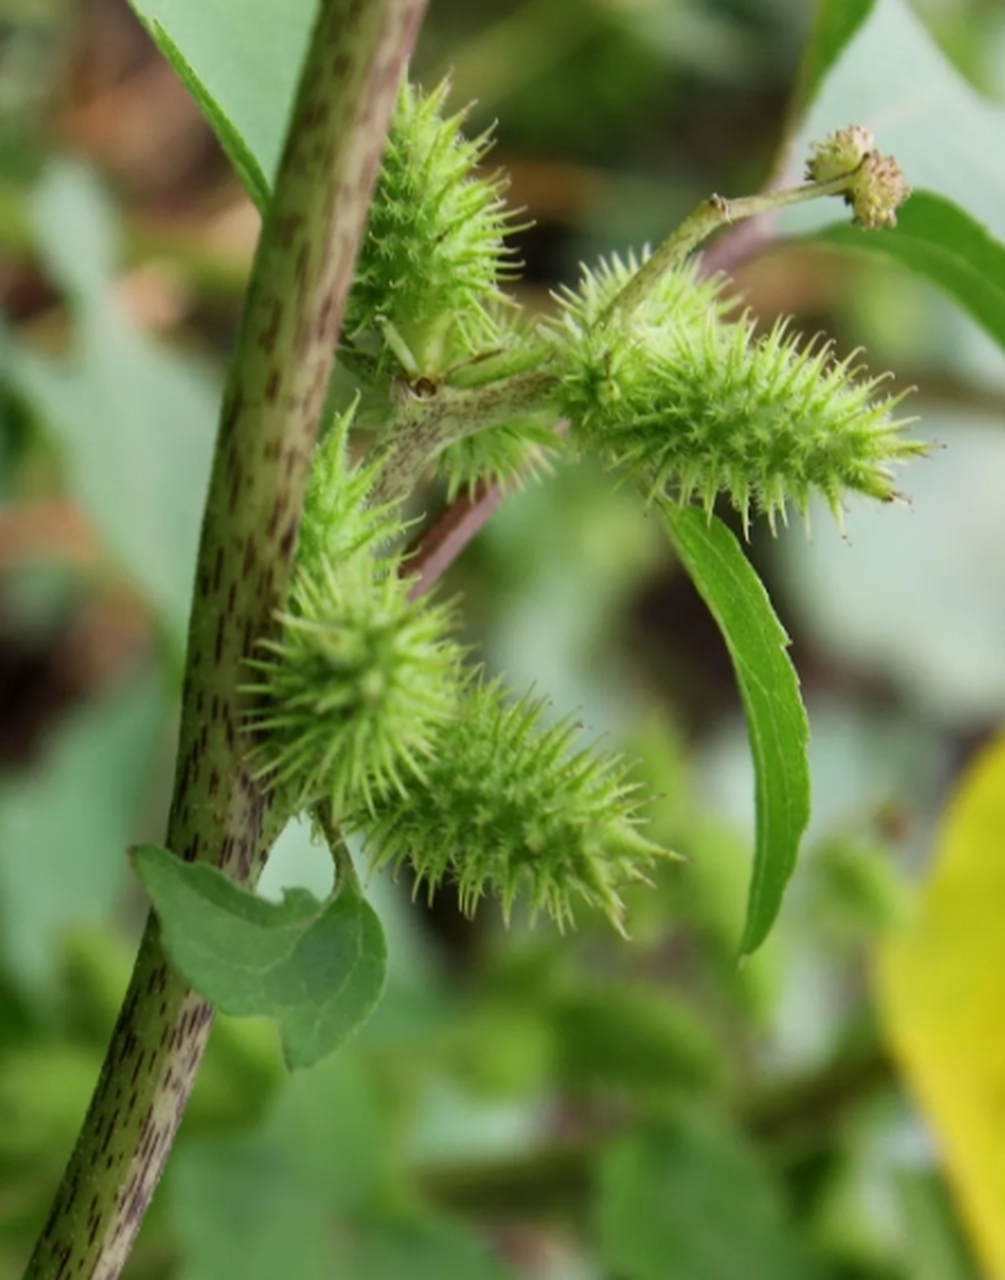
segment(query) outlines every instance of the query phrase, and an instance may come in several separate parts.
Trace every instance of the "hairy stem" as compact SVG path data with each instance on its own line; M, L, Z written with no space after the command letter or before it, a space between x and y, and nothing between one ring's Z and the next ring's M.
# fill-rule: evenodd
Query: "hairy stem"
M618 316L627 318L646 297L655 281L661 276L679 265L712 234L721 228L793 205L827 196L840 195L847 191L855 176L855 171L825 182L810 182L794 188L764 192L757 195L732 199L714 195L703 201L653 253L609 305L602 320L609 321Z
M347 293L399 81L413 44L426 0L321 0L276 185L257 253L224 403L200 547L189 636L175 788L167 835L167 846L185 858L210 860L244 883L253 883L284 815L270 813L267 796L249 768L243 724L247 658L270 629L287 590L307 475ZM120 1273L165 1162L191 1089L212 1021L212 1012L166 965L153 921L148 926L99 1082L50 1216L29 1264L27 1280L112 1279Z
M504 378L470 390L444 386L427 398L413 397L383 433L374 448L374 456L380 458L381 469L369 500L376 506L402 500L411 492L431 461L451 443L529 413L546 410L556 383L555 375L545 368Z

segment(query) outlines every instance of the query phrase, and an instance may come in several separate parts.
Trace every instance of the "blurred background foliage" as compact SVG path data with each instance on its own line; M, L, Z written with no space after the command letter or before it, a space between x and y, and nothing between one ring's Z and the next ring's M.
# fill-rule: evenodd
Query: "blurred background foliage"
M736 286L765 323L785 312L915 387L921 435L947 446L904 476L910 507L849 511L843 538L824 517L773 540L759 529L749 549L791 634L812 723L815 821L779 928L760 954L736 964L751 846L751 768L732 674L714 625L633 496L583 464L511 497L452 572L448 590L463 593L470 637L518 689L531 684L639 760L639 776L655 790L652 833L686 856L631 900L629 946L592 918L563 938L542 922L505 932L492 909L467 922L449 896L412 904L406 884L371 883L391 941L388 995L359 1039L330 1062L289 1078L270 1026L220 1020L172 1162L128 1272L138 1280L308 1280L319 1276L566 1280L963 1280L1005 1275L1005 1118L1005 979L986 987L980 1020L954 1032L956 1075L917 1076L913 1102L892 1059L943 1033L916 998L963 937L982 973L1005 973L1001 931L1005 766L993 753L952 811L946 845L965 829L984 858L955 860L954 907L906 926L912 882L926 875L948 800L1005 709L1005 363L989 338L926 284L875 257L792 241L743 263ZM189 583L221 380L257 228L256 217L193 104L121 0L0 0L0 897L0 1280L19 1276L86 1105L127 975L145 906L123 856L129 842L160 837L168 798ZM753 191L770 173L814 9L797 0L433 0L414 71L428 83L449 71L475 131L498 120L496 158L534 225L519 237L523 299L541 307L584 258L660 238L706 193ZM916 8L956 68L990 99L1005 100L1005 8L999 0L918 0ZM300 826L287 831L262 887L324 886L326 859ZM982 1112L946 1120L938 1098L976 1098L997 1096L998 1131Z

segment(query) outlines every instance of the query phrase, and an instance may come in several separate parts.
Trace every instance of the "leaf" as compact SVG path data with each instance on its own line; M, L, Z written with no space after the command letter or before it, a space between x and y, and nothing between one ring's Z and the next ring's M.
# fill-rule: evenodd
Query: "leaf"
M910 476L911 508L850 502L846 520L850 540L834 527L821 503L812 542L797 537L780 540L777 552L800 628L838 668L865 669L889 684L906 704L919 709L929 724L967 734L973 726L1005 717L1005 649L1001 642L1005 593L1005 512L1000 479L1005 472L1005 436L995 415L966 413L957 404L925 412L925 434L952 444L938 456L937 465L916 467ZM919 746L928 736L913 728L907 737ZM883 798L878 777L874 779L876 804ZM932 784L939 774L930 755Z
M948 808L933 863L920 890L913 914L885 940L877 958L876 979L881 1015L895 1055L904 1070L911 1089L937 1133L946 1171L985 1271L990 1276L1005 1276L1005 1109L1005 1041L999 1031L1005 1022L1005 759L1004 734L987 747L967 773Z
M837 226L822 233L821 239L852 249L866 248L885 253L915 273L938 285L970 313L1001 346L1005 348L1005 245L951 202L933 194L917 191L899 211L897 228L871 232L864 246L862 231L852 226Z
M1005 292L993 282L1001 279L1005 237L1005 169L1000 162L1001 140L1005 133L1005 109L984 99L954 70L904 0L874 0L870 14L840 51L802 126L794 154L799 161L807 155L810 142L853 122L872 129L882 152L895 155L915 193L898 214L898 227L881 233L865 233L849 227L837 201L820 201L784 216L778 224L788 233L821 233L836 242L887 254L944 289L1000 342L1005 344ZM840 0L833 0L820 20L839 33L842 24Z
M278 166L285 127L316 6L312 0L163 0L129 0L162 52L195 96L259 209Z
M458 1226L438 1221L397 1222L376 1220L366 1223L362 1230L355 1231L348 1274L352 1280L397 1280L404 1275L413 1280L505 1280L511 1273L503 1269L473 1237Z
M908 1167L898 1170L897 1193L904 1221L907 1247L906 1269L912 1280L980 1280L980 1273L965 1240L958 1218L943 1180L934 1169Z
M661 988L623 982L585 985L558 993L547 1008L546 1018L555 1038L555 1071L564 1089L574 1094L593 1091L632 1097L665 1097L668 1092L683 1093L708 1092L722 1075L721 1053L709 1029L688 1004Z
M0 916L4 957L22 980L35 984L49 979L56 956L56 943L69 928L86 922L105 923L117 904L125 884L126 848L137 833L136 824L165 711L161 679L147 674L71 717L35 770L4 782L0 794Z
M260 213L264 213L269 200L270 186L256 158L237 129L161 24L155 20L147 26L151 37L186 87L215 133L252 201Z
M801 837L810 819L810 777L807 757L808 727L797 678L786 651L789 641L774 612L764 588L731 532L715 517L707 518L698 508L665 506L663 512L674 548L719 625L735 669L746 716L755 771L756 841L745 928L741 944L742 953L750 953L763 942L778 912L787 881L794 869Z
M436 1220L386 1219L387 1203L400 1201L401 1168L396 1139L400 1125L370 1065L351 1049L289 1079L271 1117L256 1132L184 1144L173 1157L171 1188L173 1216L186 1256L178 1280L277 1280L329 1280L334 1275L353 1280L502 1280L508 1275L466 1230Z
M782 1215L779 1196L768 1175L739 1136L716 1124L690 1120L669 1122L613 1146L601 1161L599 1185L599 1228L601 1253L608 1270L625 1280L723 1280L812 1280L819 1274L809 1263Z
M80 1119L92 1094L100 1068L101 1055L97 1048L39 1039L7 1048L0 1059L0 1112L4 1119L0 1137L0 1157L6 1170L43 1165L59 1167L80 1126Z
M172 1218L186 1253L179 1280L277 1280L326 1280L333 1272L333 1235L333 1221L355 1216L374 1200L385 1183L392 1143L388 1112L369 1067L352 1048L288 1078L266 1123L246 1133L183 1142L172 1158Z
M837 57L873 8L875 0L820 0L812 34L800 69L800 86L797 96L801 104L812 100Z
M323 902L304 889L287 889L281 903L269 902L236 885L214 866L186 863L164 849L144 844L134 851L134 865L158 912L167 955L188 983L221 1011L238 1016L269 1015L278 1020L286 1061L291 1068L310 1066L339 1047L357 1031L375 1007L384 986L387 950L379 920L352 883L346 880Z
M193 572L219 404L219 384L207 368L143 334L117 309L112 293L116 254L114 222L105 197L92 176L81 168L65 163L49 167L35 195L35 224L43 258L72 303L73 318L72 349L64 360L9 342L9 378L39 412L62 446L68 486L96 525L112 554L164 617L180 650L188 618Z

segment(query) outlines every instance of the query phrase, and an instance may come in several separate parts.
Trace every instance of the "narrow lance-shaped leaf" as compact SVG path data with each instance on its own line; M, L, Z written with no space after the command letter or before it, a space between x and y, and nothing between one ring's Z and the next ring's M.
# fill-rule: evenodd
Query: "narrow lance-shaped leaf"
M746 716L755 770L756 845L745 927L741 945L742 953L752 952L764 941L777 915L787 882L795 866L799 843L810 815L810 779L807 755L808 727L797 676L786 652L788 638L776 616L764 588L732 533L721 521L694 508L666 505L662 509L674 548L719 625L735 669Z
M820 0L815 18L812 32L803 57L796 97L800 107L815 96L822 82L848 42L872 10L875 0Z
M195 98L256 203L261 208L275 173L297 78L317 4L312 0L212 0L129 0L160 49Z
M386 945L379 919L350 880L343 880L324 902L302 889L286 890L282 903L271 903L241 888L215 867L185 862L166 850L145 844L134 851L134 865L157 910L166 954L188 983L221 1011L237 1016L268 1015L278 1020L285 1058L290 1067L307 1067L335 1050L360 1028L379 1000L386 975Z

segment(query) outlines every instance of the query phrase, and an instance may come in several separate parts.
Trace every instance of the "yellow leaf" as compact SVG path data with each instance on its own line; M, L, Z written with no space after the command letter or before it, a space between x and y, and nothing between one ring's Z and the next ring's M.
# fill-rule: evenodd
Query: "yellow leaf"
M941 1144L943 1164L989 1280L1005 1280L1005 734L984 751L964 779L949 808L933 865L911 916L889 935L879 952L876 977L880 1007L893 1051Z

